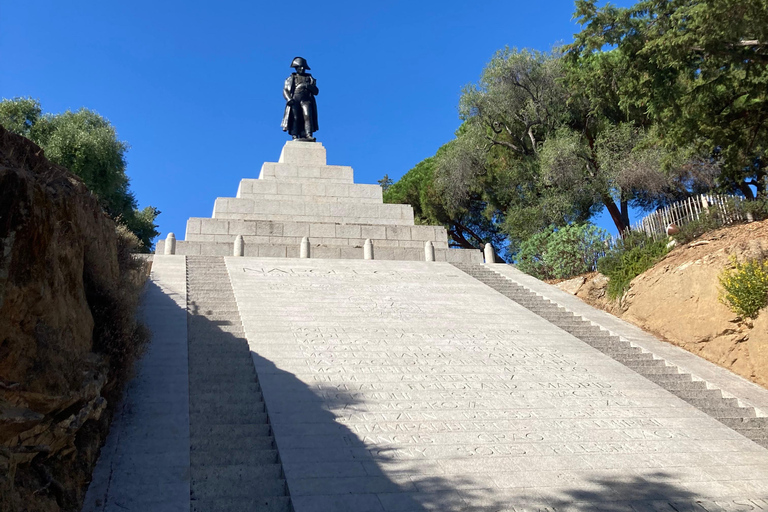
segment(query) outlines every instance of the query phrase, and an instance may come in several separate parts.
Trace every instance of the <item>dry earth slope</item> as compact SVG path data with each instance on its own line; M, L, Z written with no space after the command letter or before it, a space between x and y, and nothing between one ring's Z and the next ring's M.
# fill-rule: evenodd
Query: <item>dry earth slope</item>
M720 291L718 275L729 263L730 256L735 256L740 260L751 258L768 258L768 220L723 228L706 234L691 243L676 248L653 267L633 280L629 290L619 302L608 301L606 294L607 277L597 274L586 275L557 284L563 289L575 294L587 303L611 313L661 338L724 367L764 387L768 387L768 308L762 310L755 320L741 320L717 299Z

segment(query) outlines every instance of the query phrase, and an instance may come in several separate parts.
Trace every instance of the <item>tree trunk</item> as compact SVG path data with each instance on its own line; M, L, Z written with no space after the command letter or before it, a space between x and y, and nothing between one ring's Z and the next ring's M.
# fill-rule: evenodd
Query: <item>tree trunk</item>
M623 237L625 236L626 225L623 220L621 212L613 200L609 197L604 197L603 202L611 216L612 219L620 235Z

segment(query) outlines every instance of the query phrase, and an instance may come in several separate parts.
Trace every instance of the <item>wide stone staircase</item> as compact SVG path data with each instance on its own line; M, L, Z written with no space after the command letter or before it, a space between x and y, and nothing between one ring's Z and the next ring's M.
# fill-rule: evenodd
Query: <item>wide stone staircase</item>
M680 372L679 368L668 363L614 335L557 304L529 290L510 279L480 264L465 264L453 263L456 267L584 342L621 363L714 418L764 447L768 447L768 418L758 417L754 408L741 406L736 398L724 397L720 389L713 389L704 381L693 379L692 375Z
M293 510L280 460L227 271L223 258L187 256L187 309L188 313L191 493L191 512L288 512Z

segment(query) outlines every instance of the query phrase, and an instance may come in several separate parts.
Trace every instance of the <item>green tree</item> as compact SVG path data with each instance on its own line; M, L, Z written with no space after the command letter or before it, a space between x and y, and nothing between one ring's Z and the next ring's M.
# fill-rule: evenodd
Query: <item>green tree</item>
M442 225L447 229L450 246L469 249L482 249L485 243L491 243L496 249L497 254L504 254L504 237L496 223L484 216L484 204L478 199L466 201L465 206L454 208L446 203L445 197L435 183L436 159L449 149L445 146L438 149L437 156L426 159L418 164L384 192L384 201L388 203L410 204L414 210L415 224L434 225Z
M635 117L643 117L658 128L659 140L667 146L694 147L697 153L708 155L722 170L717 183L721 189L731 192L737 191L749 198L765 193L768 136L768 0L644 0L627 9L608 5L598 9L595 0L577 0L575 14L583 28L567 48L569 60L580 67L600 67L597 63L613 62L620 72L612 82L588 83L582 79L581 87L595 98L608 96L600 91L609 83L614 88L609 102L618 106L621 111Z
M58 115L43 114L39 102L28 98L16 98L0 102L0 123L10 131L29 138L44 149L46 155L51 161L68 169L79 177L99 199L105 210L119 222L126 225L142 242L142 250L149 251L152 247L152 240L159 234L155 220L160 211L152 206L139 210L137 202L129 187L129 179L125 173L127 144L119 140L113 126L105 119L96 113L84 108L76 112L68 111Z
M388 175L389 174L385 174L383 178L379 180L378 181L378 182L381 187L383 192L386 192L388 189L394 182Z

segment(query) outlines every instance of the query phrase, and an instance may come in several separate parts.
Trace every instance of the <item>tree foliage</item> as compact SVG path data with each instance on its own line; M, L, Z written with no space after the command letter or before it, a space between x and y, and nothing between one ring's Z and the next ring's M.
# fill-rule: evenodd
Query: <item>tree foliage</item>
M605 255L608 236L606 231L589 224L571 224L558 229L553 226L530 237L521 244L521 248L517 256L518 268L523 271L541 279L565 279L595 270L599 259Z
M620 63L609 102L633 117L645 117L646 123L656 125L666 145L694 145L698 152L709 155L718 162L722 170L718 183L721 189L739 192L749 198L753 198L753 186L760 195L766 187L766 150L768 139L768 0L643 0L628 8L619 8L609 5L598 9L595 0L577 0L575 15L583 27L567 50L570 62L583 66L596 61L605 61L605 55ZM586 83L582 80L582 88L590 97L605 99L604 84Z
M384 201L388 203L401 203L410 204L414 210L414 216L416 224L433 225L443 225L448 232L449 244L453 247L472 249L482 249L485 243L491 243L496 249L497 254L505 254L504 237L495 221L484 216L485 206L478 195L466 199L460 206L449 201L435 182L435 169L438 157L450 149L447 145L438 150L437 156L426 159L418 164L384 192Z
M84 108L76 112L68 111L58 115L42 114L40 103L27 97L0 101L0 123L8 130L31 139L45 151L46 157L53 162L66 168L81 178L88 187L99 199L105 210L119 222L127 226L142 242L142 250L149 251L152 246L152 239L158 235L155 219L160 212L151 205L139 211L137 202L129 187L129 179L125 173L127 144L119 140L113 126L105 119L96 113Z

